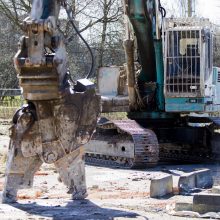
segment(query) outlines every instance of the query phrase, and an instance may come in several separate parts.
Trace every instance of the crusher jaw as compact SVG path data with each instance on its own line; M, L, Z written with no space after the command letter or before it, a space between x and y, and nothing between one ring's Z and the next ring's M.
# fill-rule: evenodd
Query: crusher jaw
M30 17L24 19L23 28L26 34L20 39L19 49L14 59L14 63L18 76L20 85L23 91L23 95L27 103L15 113L11 129L9 150L7 159L6 176L2 199L2 203L12 202L16 201L17 191L20 189L32 187L34 174L40 167L43 163L54 164L60 176L61 181L68 187L68 193L72 194L72 199L84 199L87 195L86 188L83 145L89 141L95 129L98 116L100 112L100 97L96 95L94 85L86 79L78 81L74 89L70 86L67 68L67 59L64 41L57 28L57 22L60 6L64 4L63 1L34 0Z

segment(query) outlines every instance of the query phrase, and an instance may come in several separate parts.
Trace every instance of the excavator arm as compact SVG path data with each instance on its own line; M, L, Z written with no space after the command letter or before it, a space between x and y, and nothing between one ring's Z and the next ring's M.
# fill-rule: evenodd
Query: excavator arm
M140 63L142 67L141 79L145 80L147 82L155 82L156 80L156 70L155 57L153 33L153 28L152 30L153 25L153 21L148 12L148 8L147 1L145 0L133 1L135 0L127 0L126 9L126 13L133 27L136 39L137 39L138 51L138 58Z
M163 73L163 57L162 50L161 27L161 17L164 17L166 12L161 6L159 0L125 0L124 3L125 13L127 18L127 22L132 25L126 25L127 38L125 41L125 47L127 66L128 92L130 103L130 110L134 111L142 109L146 109L150 110L155 109L162 110L164 109L163 86L164 82ZM137 50L137 62L141 65L141 69L138 73L133 70L135 70L134 63L135 59L133 54L135 49ZM131 31L135 37L131 39ZM138 48L134 47L134 39Z

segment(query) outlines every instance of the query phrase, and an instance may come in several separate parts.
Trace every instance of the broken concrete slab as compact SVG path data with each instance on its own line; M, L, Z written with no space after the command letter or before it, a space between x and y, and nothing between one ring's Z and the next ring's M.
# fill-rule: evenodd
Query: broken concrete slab
M180 193L184 193L188 192L189 193L196 192L200 189L205 189L210 188L212 187L214 182L213 179L212 175L211 170L207 169L201 169L203 170L199 170L181 175L179 179L179 183L178 185L180 192Z
M220 195L216 194L213 194L204 193L200 194L194 195L193 200L193 211L197 212L201 214L207 213L210 212L219 212L220 210Z
M212 188L214 181L212 175L212 173L210 169L201 169L203 170L199 170L195 172L195 179L196 177L195 183L197 188L207 189L208 188Z
M190 218L200 218L201 216L199 213L191 211L179 211L172 214L175 216L183 217L187 217L187 219Z
M158 177L156 178L151 180L150 187L150 197L154 198L161 197L166 196L164 195L172 194L173 190L173 179L172 175L164 175L166 176Z
M198 212L188 211L176 211L178 212L171 213L171 215L176 216L183 217L187 217L187 219L192 218L197 218L202 219L200 218L207 219L220 219L220 214L218 213L212 212L204 214L199 214Z

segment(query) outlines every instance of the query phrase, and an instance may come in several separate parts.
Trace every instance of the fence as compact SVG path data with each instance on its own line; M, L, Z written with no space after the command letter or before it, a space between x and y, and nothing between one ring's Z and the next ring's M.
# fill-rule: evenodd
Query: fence
M0 89L0 118L7 119L8 119L12 118L16 110L24 104L24 101L22 96L21 91L20 89Z

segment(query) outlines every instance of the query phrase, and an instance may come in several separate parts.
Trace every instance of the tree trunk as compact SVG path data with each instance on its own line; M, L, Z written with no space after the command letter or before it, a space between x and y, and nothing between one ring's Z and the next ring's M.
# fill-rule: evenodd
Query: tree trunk
M188 0L188 17L192 17L192 0Z
M103 20L103 24L102 28L101 39L99 51L98 62L98 67L102 67L103 65L103 57L105 46L106 38L106 34L108 22L108 1L106 0L104 0L103 9L104 10L103 13L104 13Z

